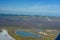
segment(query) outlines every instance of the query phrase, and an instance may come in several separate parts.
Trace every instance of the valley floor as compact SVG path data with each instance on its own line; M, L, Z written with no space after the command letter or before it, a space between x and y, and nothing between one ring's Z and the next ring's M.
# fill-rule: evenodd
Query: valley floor
M14 39L19 40L54 40L58 34L58 32L56 31L52 31L50 32L42 29L43 31L38 32L28 29L23 29L19 28L15 27L17 28L13 27L8 27L6 28L7 27L3 28L6 29L8 31L9 35L13 37ZM16 35L15 31L17 30L23 30L28 32L32 32L42 35L42 37L40 38L29 37L25 37L17 35Z

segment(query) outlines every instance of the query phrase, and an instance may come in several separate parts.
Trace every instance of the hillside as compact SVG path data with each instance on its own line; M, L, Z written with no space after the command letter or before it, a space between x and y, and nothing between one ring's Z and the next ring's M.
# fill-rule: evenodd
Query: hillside
M4 26L9 27L16 27L27 28L32 29L30 28L34 29L33 28L39 29L41 28L44 29L42 28L47 29L60 29L60 17L49 16L45 16L33 15L15 15L9 14L11 15L7 14L0 14L0 27L6 27Z

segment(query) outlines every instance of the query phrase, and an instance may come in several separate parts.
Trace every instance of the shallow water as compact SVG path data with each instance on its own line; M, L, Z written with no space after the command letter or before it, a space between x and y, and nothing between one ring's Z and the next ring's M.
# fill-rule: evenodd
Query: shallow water
M31 37L41 37L39 36L41 35L37 34L31 32L21 31L16 31L16 34L20 36Z

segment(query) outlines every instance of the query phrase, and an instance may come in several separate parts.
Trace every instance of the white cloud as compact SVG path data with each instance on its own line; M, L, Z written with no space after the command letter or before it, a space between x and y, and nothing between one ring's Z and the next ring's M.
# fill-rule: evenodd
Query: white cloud
M27 8L22 9L22 11L34 12L43 12L41 13L46 12L56 13L60 13L60 6L58 5L45 5L43 6L34 6Z
M60 5L43 5L39 6L37 5L33 5L35 6L31 6L26 8L12 8L8 7L2 8L4 7L0 8L0 10L5 11L17 11L30 12L35 12L48 13L60 13Z

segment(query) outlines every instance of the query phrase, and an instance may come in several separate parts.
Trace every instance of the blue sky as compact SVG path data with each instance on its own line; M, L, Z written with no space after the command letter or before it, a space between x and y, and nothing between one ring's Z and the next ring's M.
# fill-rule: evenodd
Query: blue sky
M23 12L23 14L41 14L42 12L43 14L55 14L56 15L56 14L60 14L60 0L0 0L0 13L7 13L7 12ZM21 14L21 13L18 13ZM26 12L24 13L24 12ZM60 15L59 16L60 16Z

